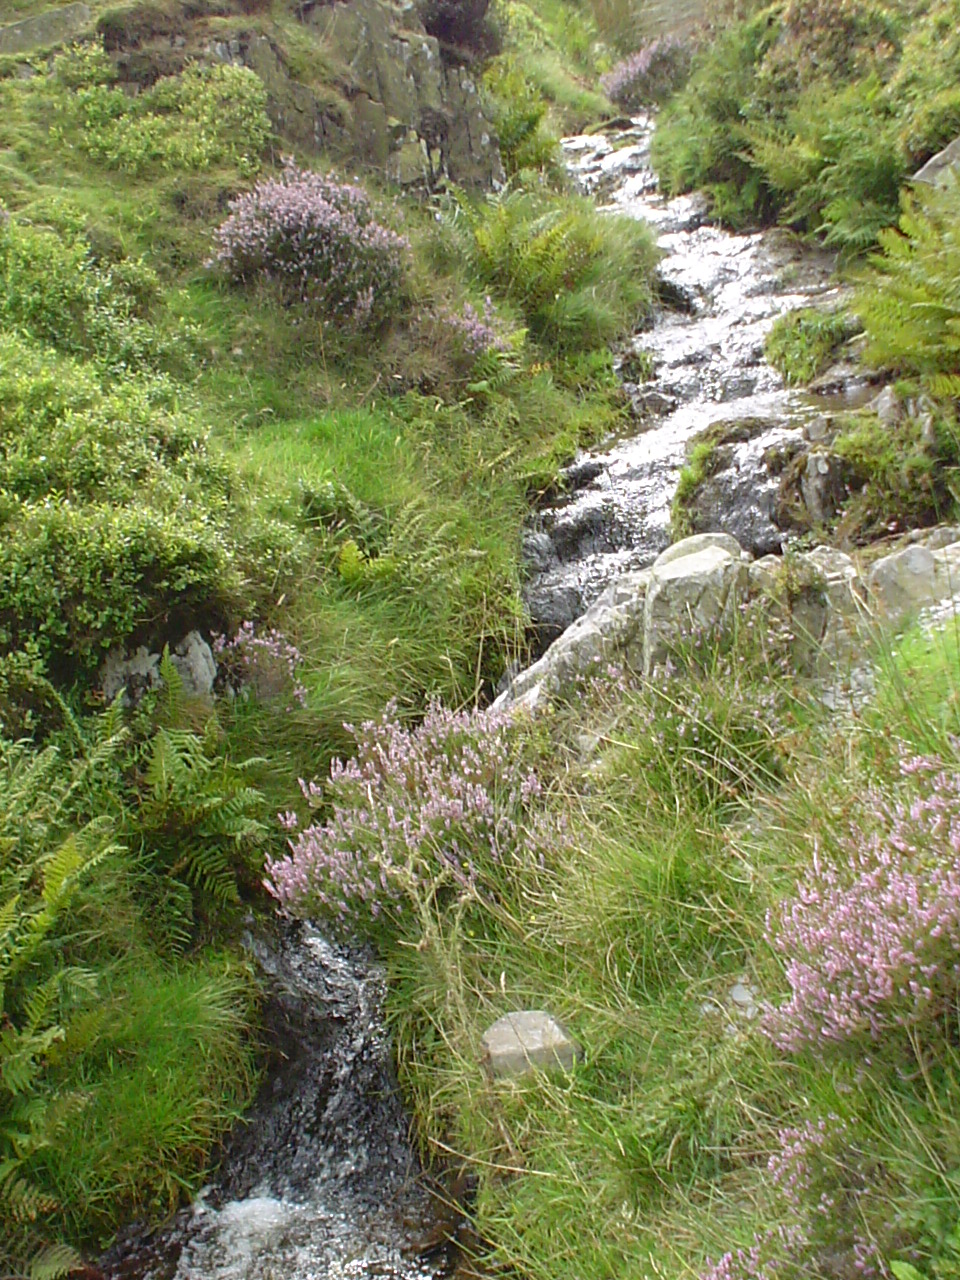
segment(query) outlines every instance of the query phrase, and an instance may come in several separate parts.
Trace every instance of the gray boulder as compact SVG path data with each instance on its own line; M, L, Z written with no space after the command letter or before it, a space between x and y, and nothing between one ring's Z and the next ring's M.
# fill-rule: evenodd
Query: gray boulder
M483 1064L493 1078L518 1078L536 1070L560 1068L568 1072L582 1055L580 1048L563 1026L550 1014L541 1010L527 1010L505 1015L496 1021L482 1036Z
M116 649L109 652L100 670L100 684L106 702L111 705L118 695L122 695L123 706L134 704L146 693L158 690L162 685L159 669L161 654L149 652L145 646L140 646L132 655L128 655L122 650Z
M493 707L505 707L516 704L532 709L544 700L562 693L605 661L622 663L639 669L643 662L644 597L650 577L650 570L639 570L620 575L582 616L573 621L538 661L517 676L495 702Z
M50 48L67 43L80 35L90 26L93 17L91 8L86 3L72 3L57 9L51 9L11 24L0 27L0 55L27 53L42 48Z
M211 648L198 631L193 630L176 646L171 654L171 662L183 681L185 692L195 696L211 696L217 673L217 666Z
M654 563L645 597L644 622L644 674L649 675L655 665L680 643L686 632L723 629L730 624L748 583L748 571L739 544L727 534L704 534L680 541L663 553Z
M950 174L960 167L960 138L959 136L929 160L913 177L913 181L936 186L942 185L949 180Z

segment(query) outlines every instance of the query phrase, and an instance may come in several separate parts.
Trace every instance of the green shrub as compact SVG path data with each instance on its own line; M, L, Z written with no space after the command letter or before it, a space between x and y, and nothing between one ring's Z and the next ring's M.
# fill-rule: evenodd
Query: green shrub
M81 233L63 236L52 230L10 218L0 223L0 317L8 324L68 353L83 354L115 372L131 369L164 368L183 370L191 364L197 334L187 326L177 326L168 334L156 323L160 289L156 273L139 259L103 266L94 260L89 243Z
M215 63L211 68L194 63L179 76L163 78L133 99L111 83L114 75L111 61L97 45L77 46L54 62L54 80L61 90L54 100L64 123L61 127L76 137L77 144L93 158L135 176L153 169L204 171L219 163L234 165L244 177L258 172L263 151L272 131L266 111L267 91L258 76L247 68Z
M298 539L294 529L257 512L235 469L213 455L193 416L175 407L175 393L167 381L126 378L105 393L88 368L53 358L20 339L4 337L0 347L0 644L15 647L34 639L42 656L64 670L92 672L106 649L148 629L156 639L171 629L203 621L221 626L249 616L261 591L284 575L283 562L296 563Z
M546 124L547 104L539 90L530 81L516 60L504 56L491 64L484 76L483 84L492 106L492 117L499 139L501 154L506 172L512 176L525 169L553 171L559 169L560 157L558 140Z
M132 743L114 711L81 729L63 703L71 734L41 750L0 740L0 1160L0 1249L5 1262L29 1276L63 1275L80 1261L67 1244L114 1231L126 1214L170 1212L195 1178L206 1154L249 1096L253 1082L251 1057L244 1031L251 1010L248 975L216 957L175 968L159 959L138 916L142 876L117 839L123 828L145 834L136 805L125 811Z
M952 181L942 188L918 186L903 198L899 228L885 231L880 236L881 252L871 258L871 271L864 276L854 302L869 337L864 357L871 363L895 371L919 376L932 392L955 398L960 395L960 182Z

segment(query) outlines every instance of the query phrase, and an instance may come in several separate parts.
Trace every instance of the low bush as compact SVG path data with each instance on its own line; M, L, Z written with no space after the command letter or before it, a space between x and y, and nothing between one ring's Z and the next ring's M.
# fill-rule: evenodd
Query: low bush
M718 215L735 226L770 217L823 236L845 254L863 253L896 218L898 190L910 172L956 134L958 105L955 88L960 52L954 35L960 15L957 0L942 0L930 6L857 0L845 5L774 4L736 22L717 23L714 38L697 54L689 83L662 112L654 142L654 158L666 190L674 192L700 186L710 191Z
M233 165L246 178L259 171L263 152L272 130L266 111L267 93L262 80L251 70L226 64L191 65L181 75L163 78L134 98L112 83L115 75L111 61L97 44L76 47L54 61L52 98L63 123L59 128L75 136L77 144L94 159L131 175L142 175L153 169L204 171L216 164Z
M835 1044L844 1046L867 1037L877 1042L894 1034L914 1032L922 1037L925 1024L933 1024L939 1037L942 1013L955 1007L959 989L956 957L960 942L960 876L955 857L960 844L960 777L955 766L934 758L910 757L901 761L900 772L909 784L888 796L875 790L840 849L839 860L815 849L811 865L792 896L768 920L768 940L784 962L791 995L785 1003L766 1010L762 1028L780 1049L789 1052Z
M658 254L651 231L637 219L600 215L592 203L582 198L556 196L544 191L513 190L490 198L477 207L461 203L455 212L465 220L471 232L467 248L479 280L521 310L532 336L563 351L593 350L633 332L652 306L652 280Z
M291 298L317 305L327 316L361 328L376 324L400 307L406 239L377 220L365 190L298 167L291 160L279 178L262 180L252 191L240 196L231 204L231 214L216 232L217 259L231 279L244 282L259 278L277 280Z
M692 52L688 43L675 36L668 35L653 40L619 63L601 78L601 87L611 100L628 110L660 104L680 89L690 69Z
M145 369L189 370L193 362L197 333L187 325L170 324L166 333L158 305L160 290L156 273L141 260L127 260L107 265L96 262L89 242L81 232L63 234L10 216L0 223L0 319L36 338L69 353L87 356L112 372Z
M0 338L0 643L17 649L30 639L62 673L93 672L107 649L147 630L155 640L166 637L166 627L229 623L249 613L255 601L298 560L296 529L253 510L252 496L235 469L212 452L194 416L176 406L175 390L164 380L126 378L104 391L92 369L53 356L20 338Z
M515 175L524 170L541 170L556 174L561 164L558 139L547 123L547 102L515 59L505 56L493 62L484 75L483 85L492 108L492 120L497 132L503 164L508 175Z
M408 730L398 720L394 709L354 731L358 754L346 762L334 761L326 786L302 784L305 800L328 808L326 820L302 824L294 813L286 815L283 822L292 833L290 856L267 863L268 887L284 907L305 914L319 910L342 927L370 929L372 920L398 918L416 931L441 895L479 895L492 901L499 878L537 855L535 842L521 824L521 814L541 791L537 775L524 760L523 736L509 718L490 712L452 713L433 705L418 728Z
M161 921L153 909L164 894L123 847L126 840L149 850L148 828L128 786L138 747L115 709L82 727L49 685L48 696L58 704L63 731L42 749L0 739L0 1012L4 1029L0 1041L0 1253L13 1272L34 1276L62 1276L82 1261L71 1246L112 1233L127 1215L168 1213L196 1179L206 1154L252 1092L255 1073L246 1034L252 991L248 974L217 957L196 957L182 969L163 957ZM200 831L190 833L198 854L205 853ZM191 941L180 921L178 950Z
M960 240L957 230L960 207L960 183L952 182L941 188L918 186L905 196L898 229L887 230L880 235L881 252L870 259L871 271L864 275L854 303L867 333L866 361L897 372L916 375L932 393L954 398L960 396Z

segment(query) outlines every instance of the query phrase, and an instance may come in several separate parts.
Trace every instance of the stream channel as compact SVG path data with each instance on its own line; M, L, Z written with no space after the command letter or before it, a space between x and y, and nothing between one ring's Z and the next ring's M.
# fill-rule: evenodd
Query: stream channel
M383 977L368 955L332 944L310 926L279 923L272 937L250 939L249 947L266 980L265 1022L272 1052L264 1086L247 1120L226 1140L218 1173L193 1204L157 1233L130 1232L100 1261L108 1280L369 1280L437 1280L456 1271L455 1250L444 1245L458 1218L431 1190L414 1153L393 1074L391 1048L382 1020ZM534 514L524 538L530 611L548 640L581 613L617 573L646 565L669 541L670 505L689 439L719 419L755 424L733 451L729 505L742 544L756 550L779 544L780 534L770 521L772 482L760 462L766 449L798 433L822 407L785 387L763 358L763 337L776 316L800 304L831 301L833 260L776 231L736 236L708 224L699 197L661 198L649 160L652 121L640 120L616 135L565 139L564 148L573 177L609 209L647 220L657 229L664 255L660 273L680 307L664 307L634 345L653 354L654 377L630 390L643 431L581 458L568 471L565 495Z

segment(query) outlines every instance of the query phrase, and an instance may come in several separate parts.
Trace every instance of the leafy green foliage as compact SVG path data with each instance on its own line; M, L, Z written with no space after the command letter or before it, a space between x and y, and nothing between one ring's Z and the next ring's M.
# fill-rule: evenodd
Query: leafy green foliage
M139 175L153 168L203 171L218 163L233 164L245 178L257 173L272 126L266 114L266 89L257 75L246 68L222 64L206 67L194 63L179 76L162 78L144 92L132 98L113 83L113 65L101 47L94 44L77 46L54 61L54 84L64 92L54 93L54 104L62 120L60 130L93 158L128 174Z
M0 460L0 641L16 649L31 638L45 657L74 670L93 670L108 648L129 638L148 624L175 626L195 618L221 622L249 614L254 600L246 574L273 575L298 542L294 529L252 511L237 472L213 454L193 416L177 407L174 389L165 380L127 380L105 391L88 369L49 356L33 345L10 336L0 339L0 440L4 445Z
M505 169L508 175L514 175L525 169L555 171L559 168L559 142L546 123L547 104L542 95L530 81L517 61L509 57L503 57L491 64L484 76L483 84L493 108L493 122L496 128Z
M77 226L64 228L63 233L13 217L0 222L0 318L38 340L50 344L67 353L93 358L111 373L144 369L189 370L196 336L188 327L172 325L169 333L155 323L160 289L156 273L141 260L123 260L108 264L95 261L89 242ZM34 215L43 218L42 207Z
M722 26L701 54L687 88L663 111L653 150L664 185L672 192L703 185L711 192L718 214L736 226L773 215L804 230L816 232L847 254L870 249L880 232L896 220L898 191L907 174L956 134L960 119L956 88L960 51L955 34L960 16L958 0L940 0L932 5L851 0L843 4L776 3L743 20Z
M898 229L884 232L880 237L881 252L871 258L872 271L864 276L855 303L869 337L865 357L874 364L903 373L918 375L933 394L960 398L960 235L957 228L960 215L960 183L954 181L940 189L917 186L913 192L905 195Z
M652 304L651 279L658 255L651 234L643 224L626 217L603 217L584 199L516 189L487 199L480 207L460 203L456 209L471 231L469 250L478 278L520 309L533 336L564 351L589 350L603 346L633 330Z

